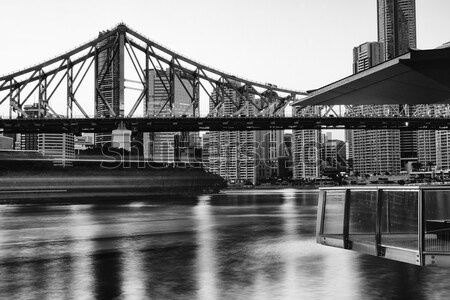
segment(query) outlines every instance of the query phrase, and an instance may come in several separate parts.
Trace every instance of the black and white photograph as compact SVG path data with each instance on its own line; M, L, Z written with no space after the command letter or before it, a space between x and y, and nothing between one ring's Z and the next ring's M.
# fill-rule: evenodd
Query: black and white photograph
M69 299L195 300L450 299L450 0L169 0L165 1L143 0L16 0L0 2L2 37L0 49L0 300Z

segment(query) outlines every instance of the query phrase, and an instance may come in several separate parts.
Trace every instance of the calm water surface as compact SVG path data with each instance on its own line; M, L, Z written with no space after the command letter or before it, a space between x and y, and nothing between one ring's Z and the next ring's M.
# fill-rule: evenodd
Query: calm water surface
M398 299L450 299L450 268L423 268L315 244L315 227L317 196L316 192L287 189L283 190L237 191L199 197L194 199L177 199L114 204L0 205L0 299Z

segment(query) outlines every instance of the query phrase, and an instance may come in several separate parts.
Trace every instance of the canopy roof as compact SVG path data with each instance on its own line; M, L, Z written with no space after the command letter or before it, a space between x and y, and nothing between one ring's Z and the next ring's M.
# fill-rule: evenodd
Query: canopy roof
M354 105L377 104L435 104L450 103L450 47L428 50L411 50L410 52L361 72L350 76L316 90L310 91L307 97L294 101L293 106L324 105Z

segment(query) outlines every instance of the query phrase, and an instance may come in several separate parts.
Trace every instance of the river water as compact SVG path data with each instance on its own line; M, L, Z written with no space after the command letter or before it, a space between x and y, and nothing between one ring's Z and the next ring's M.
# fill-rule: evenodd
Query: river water
M232 191L186 199L158 199L136 202L131 201L113 204L98 203L88 204L0 205L0 299L311 299L450 299L450 268L423 268L315 244L317 191L286 189L280 190Z

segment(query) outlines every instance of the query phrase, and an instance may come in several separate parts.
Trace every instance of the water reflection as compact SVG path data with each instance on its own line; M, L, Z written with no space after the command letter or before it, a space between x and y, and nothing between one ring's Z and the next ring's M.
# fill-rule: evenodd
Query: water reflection
M92 205L72 205L68 207L72 213L68 217L70 224L67 229L69 230L72 240L76 241L72 246L72 250L75 254L72 258L70 270L71 271L70 286L69 291L73 299L87 299L93 297L93 284L92 280L93 276L92 261L92 256L86 254L94 252L94 244L92 240L96 233L97 227L93 220L92 215L89 211L92 207Z
M121 248L126 250L121 257L121 264L122 268L121 277L122 275L121 281L122 285L121 292L121 296L127 299L143 299L147 296L146 284L148 271L147 273L143 268L143 261L144 257L143 253L134 247L133 242L130 246L130 241L126 240L122 240L123 244Z
M315 243L315 225L317 198L316 191L282 190L240 191L204 196L185 202L144 201L118 205L100 205L0 206L0 299L114 299L342 299L432 299L449 298L447 281L450 271L442 268L421 268L339 249L321 246Z
M280 207L281 213L284 223L283 248L288 249L294 249L298 247L297 232L297 227L298 225L295 198L295 191L289 190L285 190L282 194L284 202ZM299 278L299 257L300 259L299 251L292 251L281 256L284 260L284 280L281 296L282 298L289 299L293 299L297 297L302 298L306 296L303 292L302 286L297 282L297 278Z
M205 196L200 196L198 204L194 208L194 217L196 221L197 242L198 246L197 253L197 271L198 297L200 299L219 299L216 274L217 266L217 259L215 255L217 251L215 243L216 235L214 231L214 218L211 205L210 204L211 196L207 195Z

